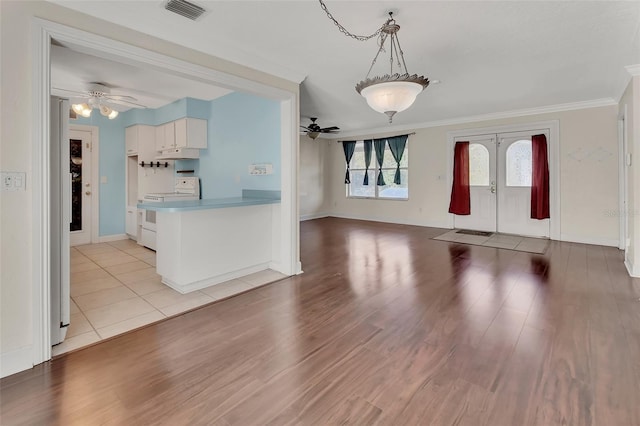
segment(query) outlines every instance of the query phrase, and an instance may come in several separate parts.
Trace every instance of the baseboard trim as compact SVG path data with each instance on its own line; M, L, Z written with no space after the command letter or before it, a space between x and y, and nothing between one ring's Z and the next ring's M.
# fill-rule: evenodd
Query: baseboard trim
M99 238L99 242L101 243L118 241L123 240L125 240L131 238L126 234L115 234L111 235L101 236Z
M305 221L310 220L322 218L329 217L330 215L326 213L317 213L315 214L301 215L299 220L301 221Z
M618 247L619 243L618 239L613 238L593 237L583 236L579 236L568 234L561 234L560 241L586 244L597 245L603 246Z
M177 283L164 277L163 276L161 282L182 294L186 294L198 290L200 290L213 285L222 283L233 279L237 279L247 275L265 270L270 269L270 263L259 264L237 270L227 273L211 277L201 280L183 284Z
M633 264L629 262L628 258L627 260L624 261L624 264L630 276L636 278L640 278L640 271L636 271Z
M327 216L332 217L347 219L368 221L386 223L407 225L427 227L439 228L448 229L452 229L447 222L421 221L409 220L405 220L394 218L388 218L369 216L346 215L344 214L333 213Z
M0 354L0 377L6 377L19 372L30 369L34 366L31 360L33 357L32 346L26 346L21 348Z

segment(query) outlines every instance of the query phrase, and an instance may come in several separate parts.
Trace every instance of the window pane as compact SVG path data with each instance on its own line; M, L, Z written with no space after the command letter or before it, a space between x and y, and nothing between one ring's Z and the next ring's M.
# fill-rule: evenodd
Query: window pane
M390 149L387 142L385 144L385 148L384 157L383 168L396 168L396 162ZM403 168L408 167L408 156L409 158L408 149L408 141L405 145L405 147L402 158L400 163ZM372 164L375 164L377 168L377 160L375 156L375 148L372 157Z
M527 187L531 187L532 173L532 146L530 140L520 140L513 143L507 148L506 157L506 186Z
M72 177L71 192L71 216L70 231L82 231L82 195L83 191L82 186L82 140L74 139L70 139L70 172Z
M408 199L408 169L401 169L401 184L399 185L393 183L395 173L395 169L389 169L387 170L383 170L383 176L387 185L383 186L378 186L378 196L381 198L393 198Z
M476 143L471 143L469 146L469 162L470 182L470 186L489 186L489 169L490 167L489 152L484 145Z
M364 175L364 170L351 170L351 183L349 186L349 196L358 197L375 197L375 187L376 183L375 178L375 174L373 170L369 170L368 174L369 176L369 185L363 185Z
M364 145L362 141L357 141L353 156L351 160L350 167L352 168L359 169L357 168L363 169L365 168L364 153ZM373 153L371 163L374 164Z

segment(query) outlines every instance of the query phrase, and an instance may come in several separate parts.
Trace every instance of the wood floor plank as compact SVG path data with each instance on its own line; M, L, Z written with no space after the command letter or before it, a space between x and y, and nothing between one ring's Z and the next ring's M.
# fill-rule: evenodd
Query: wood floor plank
M543 255L432 240L442 229L328 218L301 223L301 251L304 273L267 285L61 357L27 371L0 380L0 425L112 424L207 425L233 426L354 424L359 425L640 425L640 280L628 277L619 249L553 241ZM107 248L88 255L105 256Z

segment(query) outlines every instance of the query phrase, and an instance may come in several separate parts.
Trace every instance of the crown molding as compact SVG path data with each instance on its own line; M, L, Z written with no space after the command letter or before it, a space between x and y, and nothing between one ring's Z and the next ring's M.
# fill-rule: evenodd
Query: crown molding
M456 118L450 119L410 124L400 125L395 125L382 127L356 130L343 132L338 135L327 136L328 139L341 139L362 136L378 135L384 133L394 133L419 129L445 126L495 120L541 114L553 113L567 111L600 107L617 105L617 101L612 98L604 98L587 101L576 102L524 109L470 116Z
M630 75L635 77L636 76L640 76L640 64L636 64L634 65L630 65L625 67L625 68Z

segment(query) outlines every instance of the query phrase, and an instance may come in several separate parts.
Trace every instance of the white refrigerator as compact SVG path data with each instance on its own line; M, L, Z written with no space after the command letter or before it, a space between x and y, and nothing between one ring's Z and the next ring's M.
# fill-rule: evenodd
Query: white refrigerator
M50 136L50 155L51 161L50 168L51 196L50 203L51 207L50 228L50 278L51 286L50 290L51 302L51 345L60 344L65 338L70 321L70 242L71 194L70 155L68 130L69 124L69 100L51 96Z

